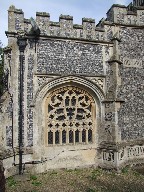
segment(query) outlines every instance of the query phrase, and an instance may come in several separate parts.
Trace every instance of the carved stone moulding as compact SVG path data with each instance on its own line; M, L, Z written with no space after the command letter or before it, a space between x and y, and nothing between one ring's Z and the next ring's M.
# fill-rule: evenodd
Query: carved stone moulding
M54 75L39 75L35 76L37 77L37 82L38 88L39 88L45 84L57 78L60 78L60 76L56 75L58 76ZM89 80L98 86L104 91L105 91L105 77L103 76L99 76L87 77L88 76L84 77L84 78Z
M140 145L139 144L132 146L131 145L125 146L121 146L121 147L114 145L116 146L111 146L111 149L103 148L104 149L99 149L99 151L101 158L101 162L99 162L99 165L102 167L109 168L120 169L126 165L133 164L135 164L144 163L144 145Z

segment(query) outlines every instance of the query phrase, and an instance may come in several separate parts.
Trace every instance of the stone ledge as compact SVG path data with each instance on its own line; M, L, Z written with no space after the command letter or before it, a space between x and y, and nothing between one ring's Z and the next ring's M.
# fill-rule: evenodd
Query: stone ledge
M123 141L119 143L113 142L107 142L107 141L100 143L99 149L101 150L101 149L116 150L116 151L122 148L123 147L128 147L126 146L133 147L137 145L142 146L144 145L144 139L140 139L142 140L128 141Z
M46 12L36 12L36 16L49 17L50 17L50 14Z
M24 19L24 23L26 23L30 24L30 22L31 24L30 19Z
M83 25L74 24L73 27L73 28L78 29L83 29Z
M95 19L89 18L82 18L82 24L84 22L95 23Z
M13 148L15 149L9 148L11 149L6 149L2 148L0 152L0 158L1 160L6 159L8 158L19 154L19 148ZM24 155L29 154L33 154L33 148L29 147L25 147L27 148L22 148L23 154Z
M63 15L61 14L59 18L59 19L72 20L73 20L73 16L67 15Z
M54 22L50 21L50 26L56 26L60 27L60 23L58 22Z

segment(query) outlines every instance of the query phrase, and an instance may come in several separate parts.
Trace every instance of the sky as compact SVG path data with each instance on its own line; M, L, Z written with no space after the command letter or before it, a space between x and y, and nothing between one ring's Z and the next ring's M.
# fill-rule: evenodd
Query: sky
M82 23L82 19L83 17L87 18L91 18L95 19L96 23L97 24L102 17L106 18L106 13L110 7L114 4L128 5L133 0L0 0L0 40L2 41L3 45L3 46L7 46L7 38L5 34L5 32L8 28L7 23L8 25L8 15L7 11L10 6L10 5L14 5L17 9L22 9L24 13L24 16L27 20L31 17L35 18L36 12L46 12L50 13L50 20L56 22L60 21L59 20L59 16L62 15L60 14L73 16L73 23L76 24L80 24Z

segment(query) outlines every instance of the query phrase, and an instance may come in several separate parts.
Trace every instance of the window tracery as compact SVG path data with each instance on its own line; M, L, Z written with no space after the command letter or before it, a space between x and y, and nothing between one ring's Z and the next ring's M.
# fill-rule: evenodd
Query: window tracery
M68 86L66 87L58 88L58 89L52 92L49 96L46 101L46 134L47 136L46 141L46 145L69 144L85 143L86 144L91 143L93 142L94 130L94 122L95 104L93 99L91 95L86 91L80 88L72 86Z

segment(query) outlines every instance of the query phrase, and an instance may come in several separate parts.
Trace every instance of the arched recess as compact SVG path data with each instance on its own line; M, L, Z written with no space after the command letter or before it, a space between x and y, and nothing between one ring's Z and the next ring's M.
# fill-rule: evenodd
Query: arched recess
M99 86L84 78L75 76L64 76L66 77L61 77L53 80L45 84L37 93L35 97L34 104L34 109L35 113L34 118L34 146L36 146L40 148L44 147L44 148L48 146L48 132L46 128L49 122L49 127L54 125L48 120L49 121L48 123L46 117L47 109L50 113L54 108L54 106L52 106L54 102L54 99L52 102L52 97L56 96L58 99L58 95L63 93L64 98L63 102L66 98L66 94L69 94L70 97L70 93L67 92L71 90L72 90L72 96L76 95L83 94L82 99L87 97L90 101L93 106L94 106L92 110L95 110L92 112L92 111L88 111L87 112L88 108L84 108L87 109L82 112L86 114L87 116L89 112L92 113L92 120L94 125L92 128L89 124L89 134L87 131L87 139L84 139L84 129L81 130L81 138L79 139L80 143L89 143L87 142L92 140L90 139L88 141L88 134L91 135L91 130L94 129L94 138L92 139L93 143L97 145L97 130L101 121L102 121L103 113L103 107L102 102L104 99L104 94L102 90ZM54 144L64 144L64 139L62 142L62 133L63 135L66 133L59 132L59 129L55 131L53 138L57 136L55 135L61 134L61 136L59 136L59 143L52 142L50 143L49 141L49 145L53 143ZM74 130L76 131L74 137L77 137L78 133L79 129ZM79 105L79 110L81 110L82 110L82 106L81 109L80 108L80 103L77 103L77 108ZM52 108L48 109L48 106L50 102ZM76 141L78 141L74 138L73 144ZM70 138L65 143L69 143ZM57 109L55 109L55 112L58 113ZM62 126L61 122L58 126ZM70 107L72 110L72 106L67 106ZM72 124L72 130L74 127L73 126ZM75 126L76 124L78 122L75 122ZM71 126L67 124L66 126ZM87 102L87 99L84 101ZM62 107L61 110L63 110Z

